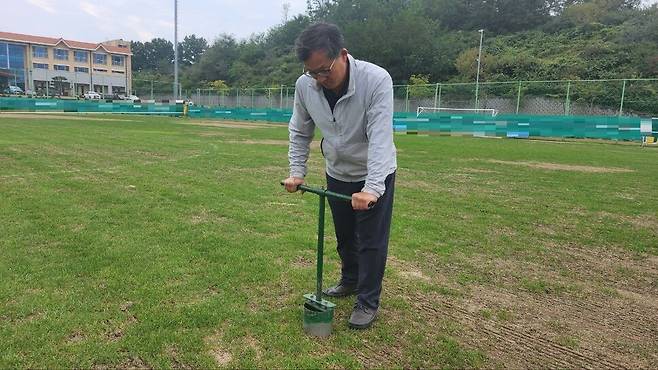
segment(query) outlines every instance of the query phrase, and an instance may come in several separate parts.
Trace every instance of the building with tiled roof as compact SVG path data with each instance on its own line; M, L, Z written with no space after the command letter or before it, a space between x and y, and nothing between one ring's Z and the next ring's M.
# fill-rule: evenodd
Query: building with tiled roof
M47 37L4 32L0 32L0 89L10 85L18 86L25 90L31 90L40 95L79 96L90 90L105 94L130 94L132 82L130 41L115 40L98 43L92 43Z

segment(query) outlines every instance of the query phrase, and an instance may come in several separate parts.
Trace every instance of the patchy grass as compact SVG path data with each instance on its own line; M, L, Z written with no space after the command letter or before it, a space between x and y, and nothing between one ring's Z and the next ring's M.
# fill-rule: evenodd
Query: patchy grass
M153 117L0 116L0 368L93 368L414 367L526 367L657 367L658 247L657 149L597 142L538 142L450 137L396 136L399 163L394 220L380 316L371 331L351 331L346 325L354 299L338 299L333 337L323 340L306 337L301 330L302 294L313 291L317 200L312 194L285 194L278 182L287 175L287 128L275 124L204 121ZM333 234L327 231L325 282L338 280L339 266ZM320 151L313 145L308 183L324 184Z

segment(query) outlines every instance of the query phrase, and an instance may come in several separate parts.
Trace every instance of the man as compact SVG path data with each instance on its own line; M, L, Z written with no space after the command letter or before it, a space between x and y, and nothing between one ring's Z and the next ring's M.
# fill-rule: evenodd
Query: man
M387 253L392 212L396 163L396 151L393 141L392 121L393 115L393 91L391 78L387 71L371 63L354 59L344 47L344 38L336 25L324 23L310 25L301 33L296 42L297 57L304 63L305 72L296 82L293 114L289 124L289 148L290 176L284 181L287 191L295 192L307 173L306 165L315 128L319 128L323 136L320 146L326 162L326 177L328 190L352 196L351 203L329 198L337 240L337 247L342 263L340 283L323 292L330 297L341 297L357 294L357 301L349 320L349 326L356 329L368 328L375 318L379 305Z

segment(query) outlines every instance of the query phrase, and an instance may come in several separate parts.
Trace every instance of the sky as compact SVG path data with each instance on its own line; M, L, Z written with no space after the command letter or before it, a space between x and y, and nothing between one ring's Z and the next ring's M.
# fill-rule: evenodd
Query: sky
M77 41L96 42L121 38L125 40L148 41L155 37L173 40L174 9L174 0L3 0L3 19L0 25L0 31L11 32L68 39ZM179 41L186 35L194 34L203 37L211 43L219 35L224 33L233 35L240 39L248 38L252 34L265 32L271 27L282 23L284 18L283 3L290 4L289 18L306 11L306 0L179 0ZM658 0L643 0L644 4L655 4Z
M0 25L0 31L69 39L77 41L96 42L121 38L125 40L148 41L155 37L160 37L170 40L174 39L174 0L3 0L3 19ZM211 43L221 33L231 34L240 39L248 38L251 34L266 32L270 27L283 23L284 16L283 7L284 2L290 4L289 18L306 11L306 0L178 0L179 41L186 35L194 34L203 37Z

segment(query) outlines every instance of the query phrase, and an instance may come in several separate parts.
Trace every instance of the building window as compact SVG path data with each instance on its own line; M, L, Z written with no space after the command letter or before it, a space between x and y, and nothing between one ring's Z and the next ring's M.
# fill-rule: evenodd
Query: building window
M83 51L74 51L74 60L77 62L82 62L86 63L88 60L88 53Z
M122 71L112 70L112 73L119 74L123 74L126 72Z
M107 63L107 55L105 54L94 53L93 55L94 57L94 64L99 64L106 65Z
M42 63L33 63L33 68L36 69L48 69L48 64Z
M7 48L8 54L8 61L9 69L25 69L25 46L21 45L12 44L8 44Z
M85 73L89 73L89 68L85 67L74 67L74 71L77 72Z
M6 43L0 42L0 69L8 69L8 44Z
M32 46L33 56L33 57L38 58L48 58L48 51L47 47L43 46Z
M106 72L109 70L105 69L95 68L93 70L96 72Z
M9 69L11 74L12 74L10 84L25 89L25 70L26 66L25 61L26 47L23 45L19 45L1 42L0 43L0 69ZM0 77L1 82L5 77Z
M69 56L68 50L60 49L54 49L54 55L55 59L60 60L68 60L68 54Z
M122 56L112 55L112 65L115 66L123 66L124 64L124 57Z
M71 68L67 65L53 65L54 70L59 71L69 71L70 69Z

